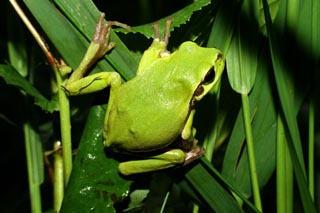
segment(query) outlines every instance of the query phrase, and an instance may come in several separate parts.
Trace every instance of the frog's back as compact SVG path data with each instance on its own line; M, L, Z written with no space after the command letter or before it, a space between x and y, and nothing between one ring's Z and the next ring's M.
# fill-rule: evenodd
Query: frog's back
M190 88L184 81L180 81L176 79L171 79L167 72L157 73L157 80L150 76L156 73L148 72L127 82L120 87L109 115L109 119L106 131L106 138L107 144L111 144L119 149L124 149L128 151L143 151L159 149L168 145L175 141L180 135L183 129L189 113L191 93L185 91ZM147 79L155 79L152 81Z

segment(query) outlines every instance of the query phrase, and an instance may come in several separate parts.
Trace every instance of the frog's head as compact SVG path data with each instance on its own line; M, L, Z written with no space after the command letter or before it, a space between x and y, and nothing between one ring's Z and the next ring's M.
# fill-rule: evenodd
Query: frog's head
M178 49L185 53L188 57L192 59L192 63L189 61L189 70L192 70L188 74L190 79L193 83L194 91L193 100L198 101L202 99L217 83L221 77L223 71L225 66L225 60L220 50L213 48L205 48L199 46L193 42L186 42Z

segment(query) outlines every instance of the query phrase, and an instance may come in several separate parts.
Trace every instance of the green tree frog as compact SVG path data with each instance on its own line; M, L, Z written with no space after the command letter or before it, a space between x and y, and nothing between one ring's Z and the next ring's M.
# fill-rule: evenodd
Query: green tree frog
M122 83L120 75L115 72L101 72L84 77L89 68L108 51L113 48L114 44L109 42L110 29L114 25L129 28L125 25L117 22L109 22L103 23L104 15L103 13L97 22L96 29L93 39L84 57L79 66L71 75L65 85L66 92L70 95L86 94L110 87L110 93L103 130L105 147L111 147L115 151L141 157L140 159L119 163L119 172L126 175L155 171L181 165L185 165L203 155L205 151L198 146L195 137L195 129L192 125L195 112L195 103L203 98L221 77L225 63L221 52L217 49L200 47L196 43L189 41L182 43L178 49L172 53L168 52L166 48L168 43L170 20L166 21L166 28L164 38L160 38L159 25L153 25L155 32L155 37L150 47L143 54L136 75L132 80Z

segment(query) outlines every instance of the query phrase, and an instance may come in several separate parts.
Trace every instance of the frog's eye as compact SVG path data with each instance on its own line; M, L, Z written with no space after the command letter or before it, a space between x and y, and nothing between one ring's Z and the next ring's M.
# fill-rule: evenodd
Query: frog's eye
M212 83L215 77L215 73L214 68L211 68L206 74L204 79L202 83L202 84L206 85Z
M214 81L215 77L215 71L213 67L206 73L206 74L202 82L199 84L194 93L194 97L202 96L206 89L205 90L206 85L208 85L212 83Z

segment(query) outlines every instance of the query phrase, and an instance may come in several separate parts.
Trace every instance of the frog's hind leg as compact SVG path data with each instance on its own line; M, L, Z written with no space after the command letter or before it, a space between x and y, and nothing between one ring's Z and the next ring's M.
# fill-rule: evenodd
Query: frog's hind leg
M182 165L185 161L186 156L185 152L180 149L172 149L158 155L152 156L150 156L146 159L136 160L125 162L120 163L119 166L119 172L124 175L129 175L155 171L170 168L178 165Z

